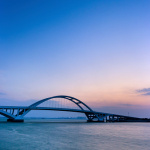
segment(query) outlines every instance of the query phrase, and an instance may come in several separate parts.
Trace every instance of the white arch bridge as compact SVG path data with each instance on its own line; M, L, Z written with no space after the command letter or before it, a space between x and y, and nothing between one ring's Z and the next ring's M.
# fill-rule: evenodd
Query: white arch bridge
M46 110L61 111L76 112L80 113L84 113L87 118L87 121L90 122L150 122L150 119L146 118L141 118L126 116L115 114L106 113L102 112L98 112L94 111L82 101L70 96L62 95L58 95L60 96L55 96L51 97L41 100L38 101L29 106L0 106L0 114L8 118L7 121L16 122L23 122L24 120L24 116L32 110ZM70 103L68 107L67 102L69 102ZM51 102L48 104L48 106L46 102ZM55 105L49 105L53 103ZM42 104L46 103L46 105L44 105ZM74 107L75 105L77 108ZM61 108L60 106L61 103ZM74 106L73 105L74 103Z

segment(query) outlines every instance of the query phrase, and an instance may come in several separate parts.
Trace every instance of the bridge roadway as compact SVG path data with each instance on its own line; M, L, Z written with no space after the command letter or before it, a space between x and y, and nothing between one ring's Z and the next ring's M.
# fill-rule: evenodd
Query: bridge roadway
M105 118L105 123L106 122L149 122L150 120L146 118L142 118L127 116L115 114L101 112L93 111L92 113L94 113L98 115L98 116L102 116L103 119ZM31 107L31 108L28 106L0 106L0 110L4 110L5 109L7 113L7 110L11 110L9 111L14 110L46 110L61 111L77 112L82 113L87 113L91 114L91 112L92 111L86 110L72 109L66 108L62 108L46 107ZM108 116L109 118L106 117ZM1 111L0 113L1 115ZM103 122L104 120L102 121Z

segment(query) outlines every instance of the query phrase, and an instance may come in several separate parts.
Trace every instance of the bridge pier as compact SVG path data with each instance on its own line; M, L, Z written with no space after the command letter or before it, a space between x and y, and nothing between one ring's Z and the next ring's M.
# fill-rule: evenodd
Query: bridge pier
M87 120L87 122L93 122L97 123L100 122L98 123L103 122L104 124L104 120L95 120L97 121L93 120Z
M24 119L7 119L7 122L24 122Z

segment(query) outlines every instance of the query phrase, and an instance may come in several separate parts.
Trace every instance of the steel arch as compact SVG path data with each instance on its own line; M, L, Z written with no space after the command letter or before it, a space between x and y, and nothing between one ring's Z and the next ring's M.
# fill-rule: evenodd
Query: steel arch
M97 120L100 121L100 120L99 116L95 113L94 112L92 109L80 100L79 100L76 98L70 96L62 95L57 95L59 96L55 96L43 99L36 102L29 106L28 109L20 111L19 114L19 115L23 117L24 116L29 112L31 111L33 107L36 107L41 104L45 102L46 101L56 98L63 98L68 100L72 102L77 105L80 109L84 111L84 109L81 105L81 104L91 112L89 113L90 112L86 113L85 111L85 114L89 121L91 121L95 118L99 119Z
M57 95L59 96L55 96L43 99L37 102L36 102L29 106L29 108L38 106L39 105L42 103L51 99L58 98L63 98L68 100L74 103L82 110L84 110L82 106L80 106L80 103L84 105L89 111L93 111L91 108L81 101L73 97L64 95Z
M38 101L27 107L25 106L13 106L15 107L7 106L5 108L5 106L0 109L0 114L8 118L9 118L10 121L17 121L21 122L23 121L23 117L32 110L36 110L37 109L38 111L39 107L37 107L37 106L46 101L57 98L62 98L72 102L72 103L76 104L79 108L79 110L77 109L72 110L74 109L66 110L61 110L60 108L56 108L55 110L62 111L68 111L84 113L90 122L95 120L96 118L96 121L101 121L101 119L99 115L95 112L88 106L83 102L80 100L79 100L76 98L70 96L62 95L57 95L59 96L55 96L43 99ZM14 114L14 110L17 110L16 114ZM7 110L10 110L10 112L7 112ZM5 111L2 110L4 109Z

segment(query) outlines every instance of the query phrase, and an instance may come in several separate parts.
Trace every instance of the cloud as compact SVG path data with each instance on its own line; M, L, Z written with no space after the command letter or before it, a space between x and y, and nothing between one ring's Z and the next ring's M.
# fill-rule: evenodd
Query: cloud
M148 93L142 94L145 95L150 95L150 92L146 92Z
M136 91L136 92L141 94L142 95L149 96L150 94L150 88L145 88L137 90Z
M129 104L120 104L117 106L121 106L130 107L139 107L139 105Z

